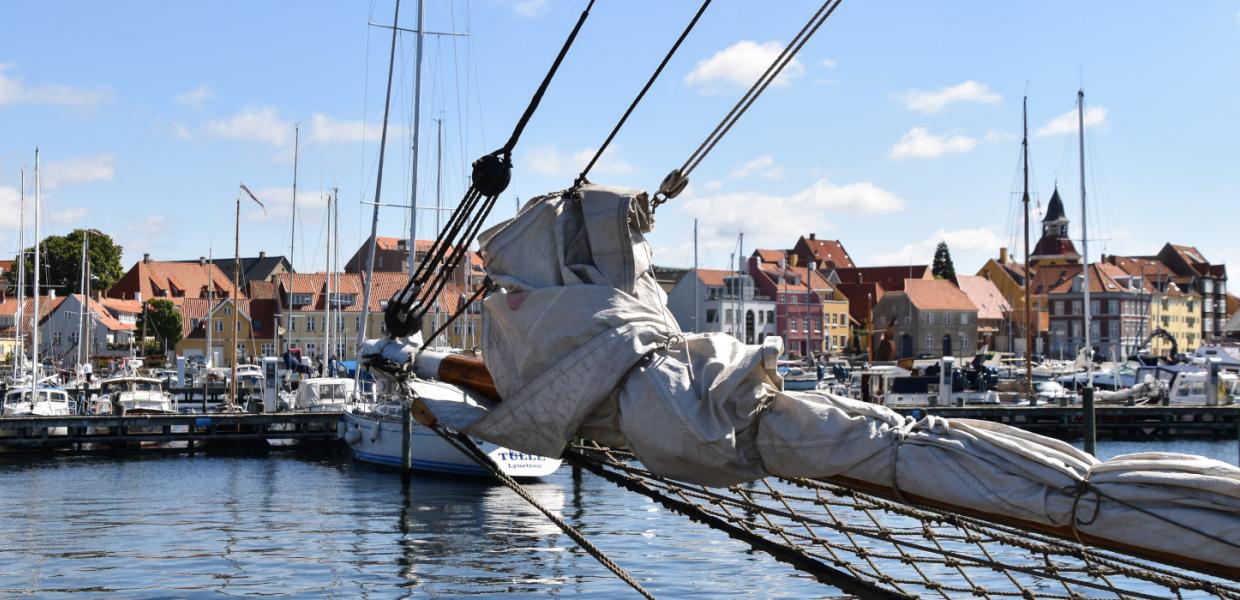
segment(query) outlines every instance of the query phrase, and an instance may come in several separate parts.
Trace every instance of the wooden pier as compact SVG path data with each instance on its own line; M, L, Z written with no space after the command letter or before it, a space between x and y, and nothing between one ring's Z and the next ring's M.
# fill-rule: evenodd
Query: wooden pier
M170 415L17 417L0 418L0 451L7 453L27 451L44 452L71 452L128 449L158 448L164 451L194 452L203 449L203 445L261 444L279 440L294 440L300 442L331 443L337 439L337 425L342 417L340 412L287 412L260 414L238 413L217 413Z
M1235 439L1240 435L1240 405L1221 406L1099 406L1095 408L1097 437L1101 439L1125 440L1167 439L1172 438ZM1078 406L1042 405L1038 406L948 406L905 408L895 409L900 413L918 418L929 415L953 418L966 418L998 422L1048 436L1065 439L1079 438L1082 434L1082 408Z

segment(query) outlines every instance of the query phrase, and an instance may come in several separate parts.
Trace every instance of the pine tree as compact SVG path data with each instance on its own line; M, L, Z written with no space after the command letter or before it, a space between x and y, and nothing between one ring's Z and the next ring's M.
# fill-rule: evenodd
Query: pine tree
M947 244L942 240L937 245L933 261L932 272L933 276L937 279L944 279L951 280L955 278L955 272L954 267Z

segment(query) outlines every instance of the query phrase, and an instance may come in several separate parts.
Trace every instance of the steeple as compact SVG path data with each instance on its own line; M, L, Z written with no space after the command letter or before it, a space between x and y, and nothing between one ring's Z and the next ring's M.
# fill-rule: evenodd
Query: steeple
M1048 205L1046 214L1043 220L1043 237L1047 236L1064 238L1068 238L1068 220L1065 214L1064 207L1056 186Z
M1068 233L1069 221L1065 213L1063 203L1056 186L1047 207L1047 212L1042 221L1043 229L1043 235L1036 245L1030 257L1033 266L1040 266L1046 264L1078 264L1081 258L1070 239Z

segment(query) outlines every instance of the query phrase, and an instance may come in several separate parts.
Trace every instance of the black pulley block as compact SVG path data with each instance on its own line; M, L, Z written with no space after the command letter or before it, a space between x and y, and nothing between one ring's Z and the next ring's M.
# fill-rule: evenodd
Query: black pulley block
M512 163L507 157L494 154L487 154L475 161L472 166L472 179L473 187L486 197L495 197L502 193L510 183L511 177Z

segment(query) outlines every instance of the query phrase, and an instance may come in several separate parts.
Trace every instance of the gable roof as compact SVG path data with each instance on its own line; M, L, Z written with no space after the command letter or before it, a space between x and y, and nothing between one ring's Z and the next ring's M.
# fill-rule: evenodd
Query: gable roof
M906 279L903 290L913 305L922 310L955 310L976 311L977 307L966 294L950 281L934 279Z
M292 309L303 312L322 311L326 303L326 281L328 274L323 272L276 275L275 283L281 296L290 292L296 294L308 294L312 297L309 304L296 307ZM370 305L370 312L381 311L384 303L404 287L409 278L408 274L396 272L375 272ZM345 311L361 312L364 290L363 280L364 275L360 273L337 273L332 278L332 293L355 294L354 303L340 308Z
M858 323L865 322L868 317L868 311L879 302L886 292L880 284L876 282L854 283L842 281L834 287L849 300L849 314Z
M811 253L819 268L851 268L855 266L850 256L838 240L817 239L812 233L809 238L802 236L797 243L798 248L803 245Z
M232 281L215 265L173 261L153 261L143 260L138 262L107 291L107 297L135 299L135 294L140 293L143 300L164 297L182 297L195 298L204 297L207 285L211 281L218 295L237 296Z
M999 320L1003 319L1005 314L1011 310L1011 307L992 280L985 277L977 276L962 276L957 276L957 285L960 291L964 293L977 308L978 312L978 319L986 319Z
M785 259L787 253L783 250L771 249L755 249L753 256L757 257L760 263L776 264Z
M930 265L913 265L901 266L892 266L841 268L834 269L841 283L865 283L874 282L880 284L885 291L895 291L904 289L906 279L925 279L931 276Z

